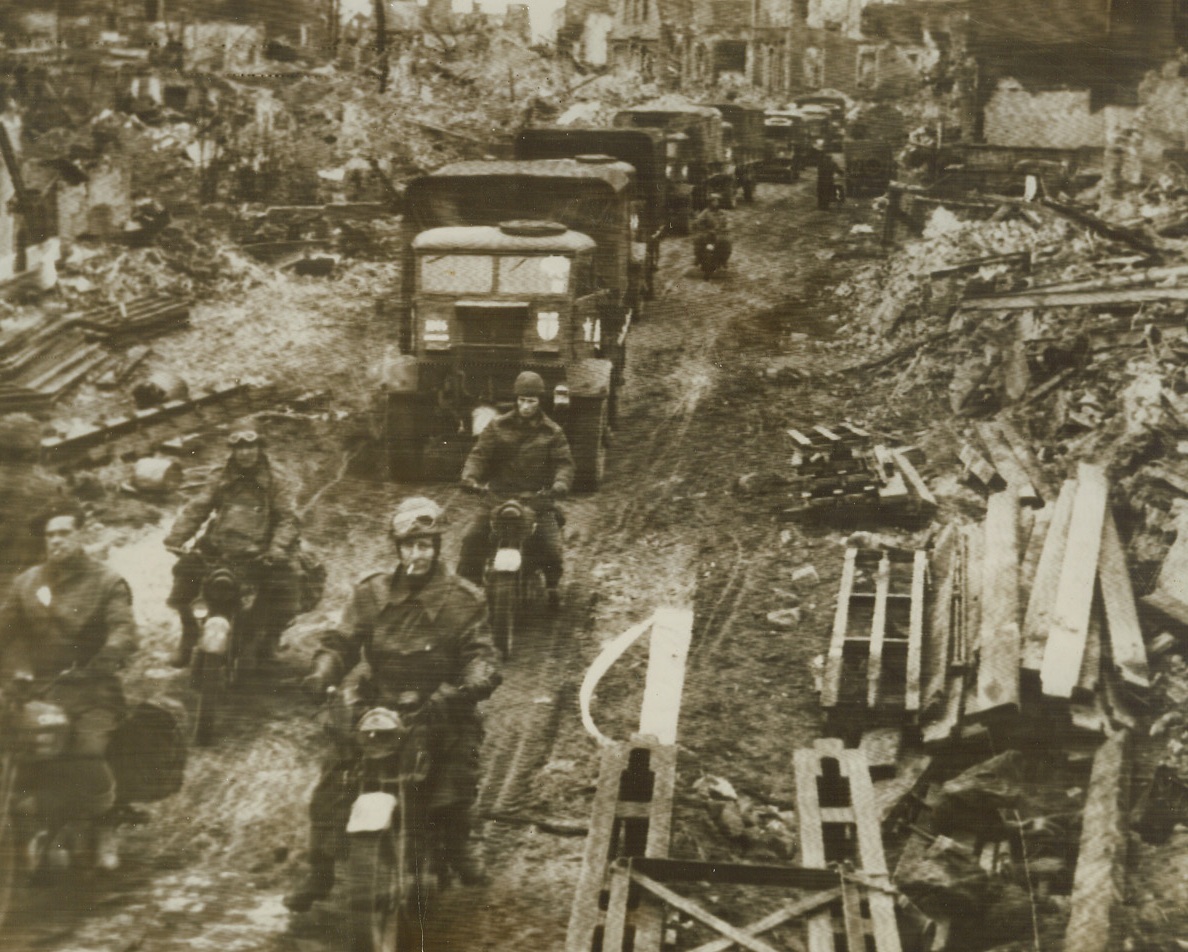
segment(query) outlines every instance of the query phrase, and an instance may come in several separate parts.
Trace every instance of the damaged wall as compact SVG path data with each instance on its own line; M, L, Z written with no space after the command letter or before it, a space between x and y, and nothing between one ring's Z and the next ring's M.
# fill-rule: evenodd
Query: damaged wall
M56 185L53 193L58 235L63 239L69 240L84 235L109 237L121 230L129 220L131 209L130 177L125 169L116 165L103 165L89 171L86 181L73 185L60 181Z
M1005 80L999 83L984 109L984 134L986 143L993 145L1071 149L1086 147L1104 148L1110 129L1130 123L1136 110L1123 106L1108 106L1092 109L1092 92L1087 89L1056 89L1028 91L1015 81Z

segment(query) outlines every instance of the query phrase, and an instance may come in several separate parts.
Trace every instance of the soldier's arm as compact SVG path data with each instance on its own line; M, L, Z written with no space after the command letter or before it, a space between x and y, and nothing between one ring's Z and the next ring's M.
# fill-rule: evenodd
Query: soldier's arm
M32 668L28 637L30 628L19 598L17 585L14 581L4 602L0 607L0 671L6 679L19 671L32 673Z
M314 655L315 666L326 671L327 680L331 683L339 683L346 673L356 667L362 659L362 647L371 630L371 615L366 604L369 596L361 582L356 587L350 601L344 610L338 627L323 634Z
M171 548L183 545L198 531L216 506L221 473L216 473L200 494L184 507L164 541L164 545Z
M488 698L503 680L500 671L500 656L495 646L489 624L485 600L477 592L474 611L460 633L459 650L461 669L458 685L460 691L468 700L477 702Z
M551 454L555 467L552 488L568 493L572 486L575 473L575 466L568 440L562 430L558 429L554 437Z
M484 483L488 477L497 442L494 424L491 423L482 431L470 452L465 462L461 478L463 482L471 480L479 484Z
M88 666L94 670L112 674L124 666L137 647L137 631L132 609L132 598L129 586L123 578L116 578L105 593L105 602L102 607L105 638L103 646L90 661Z
M287 557L297 542L300 532L300 523L291 486L284 478L275 478L274 483L272 509L273 524L269 548L269 554L277 558Z

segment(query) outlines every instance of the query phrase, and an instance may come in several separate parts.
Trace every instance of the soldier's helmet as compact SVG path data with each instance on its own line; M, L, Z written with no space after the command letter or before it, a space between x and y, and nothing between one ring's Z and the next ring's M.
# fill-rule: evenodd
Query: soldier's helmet
M541 375L532 371L523 371L517 377L513 386L513 392L516 397L542 397L545 392L545 385Z
M390 525L393 538L398 542L424 537L437 538L443 534L446 522L443 508L429 498L420 496L406 498L398 506L392 516Z

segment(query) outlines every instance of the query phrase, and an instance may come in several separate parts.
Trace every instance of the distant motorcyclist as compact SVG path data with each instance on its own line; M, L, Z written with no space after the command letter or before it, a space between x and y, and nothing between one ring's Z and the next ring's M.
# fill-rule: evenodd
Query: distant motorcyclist
M170 663L179 668L188 665L200 631L190 605L198 597L209 560L224 560L252 568L260 588L257 600L262 628L258 644L263 655L271 654L290 620L297 614L299 594L295 563L299 540L299 522L288 487L263 451L263 439L252 430L233 432L227 440L232 450L226 465L212 477L202 494L187 505L176 520L163 545L177 552L211 520L196 543L196 553L181 552L174 568L174 583L167 604L178 611L181 621L181 640Z
M837 177L841 170L833 156L826 150L824 140L817 140L816 147L818 156L817 165L818 172L817 183L817 205L819 210L827 210L835 204L841 205L842 201L839 192Z
M714 192L708 198L706 207L695 218L693 226L693 239L695 254L699 261L706 243L712 242L718 247L723 261L728 260L732 252L732 242L728 216L721 206L721 196Z
M495 419L484 428L464 464L461 480L463 487L476 492L485 482L497 496L536 495L528 501L538 517L536 529L530 542L545 577L550 607L559 605L558 587L563 570L562 540L554 501L568 495L574 475L574 462L564 430L540 408L546 385L540 375L529 370L518 374L513 387L517 407ZM493 550L489 513L485 510L475 516L463 536L457 574L477 585L482 585L484 567Z
M499 683L498 660L488 625L485 599L474 586L452 574L439 558L444 516L440 506L425 497L412 497L399 504L389 525L399 560L395 570L368 572L357 583L338 630L325 635L304 685L318 697L341 680L340 696L360 698L355 714L366 706L395 704L402 692L417 691L427 698L434 730L428 811L434 835L440 838L448 862L465 884L478 884L486 879L482 861L469 839L472 808L477 792L479 754L483 731L476 703L490 696ZM333 886L335 861L344 854L344 832L355 791L351 783L357 751L339 748L326 759L310 805L310 870L302 883L284 899L289 909L301 912L329 894Z
M50 510L37 524L45 539L46 561L17 576L0 611L0 685L15 679L29 681L37 697L62 708L70 719L71 737L64 757L39 763L18 784L15 809L21 809L21 799L35 798L35 811L93 821L96 832L95 862L102 869L114 869L119 865L118 842L112 809L116 802L116 780L106 759L109 743L124 715L125 701L117 673L137 646L129 585L119 574L85 554L81 540L82 511L64 503Z

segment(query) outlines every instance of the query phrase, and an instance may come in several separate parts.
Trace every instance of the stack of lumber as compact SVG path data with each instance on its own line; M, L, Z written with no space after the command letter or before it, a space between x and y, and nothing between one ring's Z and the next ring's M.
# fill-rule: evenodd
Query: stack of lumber
M177 298L169 295L157 294L138 298L125 302L101 305L75 315L72 322L86 331L88 337L110 341L147 338L171 331L189 323L191 302L187 299Z
M830 428L815 426L807 433L792 429L787 431L795 446L793 461L795 475L792 483L791 506L781 509L781 519L794 520L839 514L851 517L855 510L870 512L930 512L936 508L935 498L918 472L903 451L874 443L869 433L849 423Z
M945 744L1033 706L1046 712L1065 712L1075 728L1100 734L1111 724L1133 727L1131 704L1150 687L1147 658L1123 546L1107 504L1108 488L1102 467L1081 463L1076 479L1066 480L1054 504L1039 509L1031 519L1021 519L1020 496L1008 489L991 495L984 526L948 527L938 540L932 560L938 583L925 645L922 675L923 736L926 744Z

